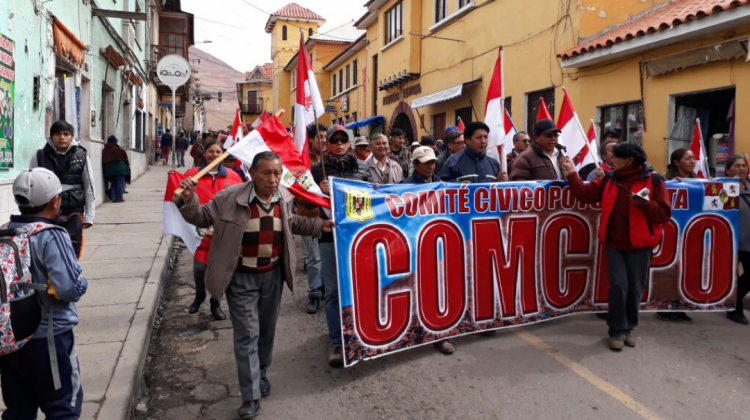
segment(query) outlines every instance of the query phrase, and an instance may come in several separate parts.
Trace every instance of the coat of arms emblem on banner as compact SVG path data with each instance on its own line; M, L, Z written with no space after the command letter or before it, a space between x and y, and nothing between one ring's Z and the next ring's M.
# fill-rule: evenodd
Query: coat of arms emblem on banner
M370 194L363 190L353 189L346 189L346 218L360 222L375 218L374 215L371 204L371 198Z

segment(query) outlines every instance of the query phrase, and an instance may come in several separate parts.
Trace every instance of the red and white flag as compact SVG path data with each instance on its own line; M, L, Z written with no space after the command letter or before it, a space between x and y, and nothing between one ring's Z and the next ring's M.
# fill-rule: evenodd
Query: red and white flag
M698 178L706 179L710 178L710 175L708 163L708 157L706 152L701 129L700 126L700 120L696 119L694 134L690 148L694 155L696 160L696 165L693 171Z
M176 171L168 175L166 190L163 205L163 229L164 235L179 236L193 255L200 244L203 236L199 229L184 220L177 207L172 201L173 197L181 182L186 176ZM199 183L195 190L196 194L205 186ZM210 196L213 192L207 191L205 195Z
M504 122L505 134L503 143L506 156L514 147L513 142L514 137L518 132L512 119L507 109L504 109Z
M553 119L546 105L545 101L543 97L539 97L540 102L540 106L537 117L537 122L543 119L548 119L553 120Z
M492 75L487 94L485 110L485 123L490 127L487 149L487 155L497 160L501 164L502 172L507 172L507 164L503 150L506 131L505 127L504 100L503 69L503 50L500 46L497 60Z
M326 111L315 79L311 61L302 37L301 35L297 64L296 99L294 109L294 143L301 154L304 163L309 167L309 155L307 152L307 126L315 121L315 115L323 115Z
M243 162L246 166L250 167L256 154L266 151L271 151L281 157L283 168L283 173L281 179L281 185L285 187L296 196L310 203L326 208L330 208L329 198L323 194L318 186L314 181L309 168L302 159L302 155L296 148L294 142L278 117L272 116L255 130L234 145L228 152Z
M574 109L567 90L563 87L564 97L557 124L557 126L561 131L559 143L567 147L567 155L571 157L575 156L589 143L588 138L583 129L577 114Z
M598 160L599 150L598 152L597 137L594 122L592 121L589 128L587 136L588 142L584 147L581 152L580 160L579 161L575 168L577 172L582 168L590 164L594 163Z
M459 116L458 119L457 124L458 132L459 130L462 134L465 130L465 126L461 118Z
M240 115L239 109L237 109L235 117L232 128L228 137L224 144L224 148L228 149L237 141L243 137L243 130Z
M264 122L270 117L268 113L264 110L258 118L253 122L252 126L253 128L257 128L259 126Z

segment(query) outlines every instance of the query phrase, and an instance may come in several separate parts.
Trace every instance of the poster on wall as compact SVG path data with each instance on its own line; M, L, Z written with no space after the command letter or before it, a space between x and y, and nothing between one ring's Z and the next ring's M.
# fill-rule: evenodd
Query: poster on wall
M13 156L14 146L14 115L15 81L14 43L11 39L0 33L0 169L8 169L13 168L14 160Z

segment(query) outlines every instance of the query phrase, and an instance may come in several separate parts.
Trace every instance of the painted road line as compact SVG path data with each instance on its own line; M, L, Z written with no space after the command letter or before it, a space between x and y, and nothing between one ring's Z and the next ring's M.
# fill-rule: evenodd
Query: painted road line
M608 382L596 375L588 369L557 350L537 336L529 332L513 329L514 333L527 342L543 352L597 388L626 406L645 419L650 420L662 420L661 417L633 398Z

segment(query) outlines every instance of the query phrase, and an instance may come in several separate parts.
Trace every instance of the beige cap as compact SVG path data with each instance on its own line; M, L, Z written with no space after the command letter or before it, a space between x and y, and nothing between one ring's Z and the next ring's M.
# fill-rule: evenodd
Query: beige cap
M433 150L433 149L427 146L421 146L413 151L412 156L412 161L418 160L422 163L425 163L437 159Z
M370 146L370 143L365 136L359 136L355 138L355 142L354 145L355 147L362 146Z

